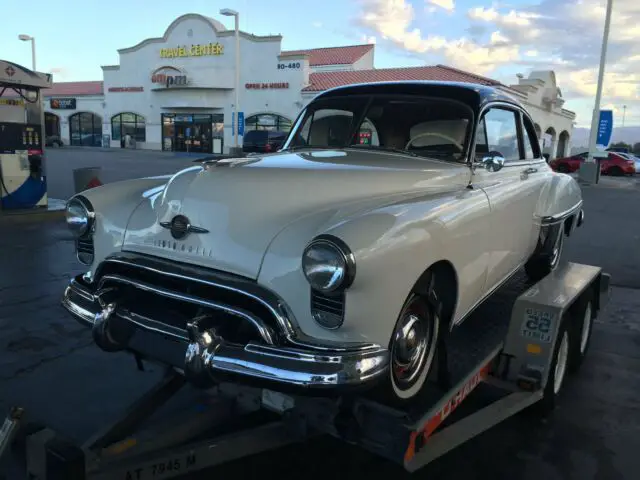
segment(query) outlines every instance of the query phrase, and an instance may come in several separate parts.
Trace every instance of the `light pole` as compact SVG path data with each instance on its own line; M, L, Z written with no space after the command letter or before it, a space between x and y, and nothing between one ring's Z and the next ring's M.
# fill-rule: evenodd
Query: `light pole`
M234 86L235 94L235 115L234 120L235 142L236 154L239 147L238 137L239 133L239 120L238 116L239 112L239 100L240 78L240 48L239 25L239 14L237 11L226 8L220 10L220 15L231 16L235 17L235 88Z
M624 127L625 121L627 105L623 105L623 112L622 123L622 127Z
M596 94L590 133L589 150L586 162L582 165L580 178L590 183L597 183L598 175L598 169L593 155L596 148L597 135L599 124L599 116L606 60L606 56L610 26L613 0L607 0L606 10L600 61Z
M21 34L17 37L22 41L31 41L32 57L32 70L36 72L36 61L35 38L32 36L24 34Z

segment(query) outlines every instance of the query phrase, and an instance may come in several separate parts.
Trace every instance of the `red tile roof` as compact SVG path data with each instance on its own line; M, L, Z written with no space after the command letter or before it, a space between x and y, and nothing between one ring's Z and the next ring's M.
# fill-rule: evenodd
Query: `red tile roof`
M337 65L349 65L354 63L374 48L374 44L367 44L363 45L359 45L301 50L282 51L281 56L288 56L306 54L310 56L310 66Z
M56 96L73 96L96 95L103 95L104 91L104 86L102 81L84 81L80 82L58 82L53 84L52 88L43 90L43 95L47 97Z
M443 65L434 66L393 68L366 70L321 72L311 73L309 77L310 83L303 91L321 91L340 86L361 83L390 81L417 80L452 81L497 86L501 83L491 79Z

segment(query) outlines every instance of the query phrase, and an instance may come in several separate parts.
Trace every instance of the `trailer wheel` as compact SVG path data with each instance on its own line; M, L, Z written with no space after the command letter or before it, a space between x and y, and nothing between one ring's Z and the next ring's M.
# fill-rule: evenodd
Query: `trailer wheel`
M584 295L572 309L571 316L571 323L573 344L570 350L569 366L570 372L577 372L580 368L583 362L589 347L591 339L594 320L594 304L592 295Z
M554 347L552 360L546 385L543 394L543 398L535 405L539 413L544 414L550 413L556 407L556 400L562 390L566 380L569 365L570 353L572 346L572 331L569 327L568 318L564 318L559 328L556 343Z

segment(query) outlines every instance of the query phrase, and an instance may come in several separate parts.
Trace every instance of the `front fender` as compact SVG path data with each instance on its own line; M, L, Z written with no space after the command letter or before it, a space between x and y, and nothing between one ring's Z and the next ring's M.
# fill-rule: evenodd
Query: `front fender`
M107 184L81 192L73 196L70 200L78 196L83 196L91 202L95 212L95 220L93 230L94 259L90 267L92 271L106 256L121 249L124 236L131 215L141 202L150 197L161 193L171 175L161 176L121 181Z
M339 219L327 211L301 219L283 230L273 241L265 256L258 281L280 295L292 311L302 332L313 338L335 342L369 342L387 346L402 305L415 283L427 267L440 260L448 260L453 266L458 277L464 280L466 286L459 289L458 308L474 303L484 285L486 270L486 217L489 208L486 196L483 191L466 189L458 192L422 193L395 200ZM301 268L301 258L304 247L320 233L332 234L343 240L355 254L357 272L354 282L347 291L344 324L337 330L326 330L312 319L310 310L311 292Z

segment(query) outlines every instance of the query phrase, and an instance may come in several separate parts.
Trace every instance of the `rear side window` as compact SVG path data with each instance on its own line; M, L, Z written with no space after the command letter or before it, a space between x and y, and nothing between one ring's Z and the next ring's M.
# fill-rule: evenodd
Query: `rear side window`
M523 139L524 143L525 159L536 159L541 158L541 154L539 140L538 140L534 125L532 123L525 115L522 115L523 123Z

